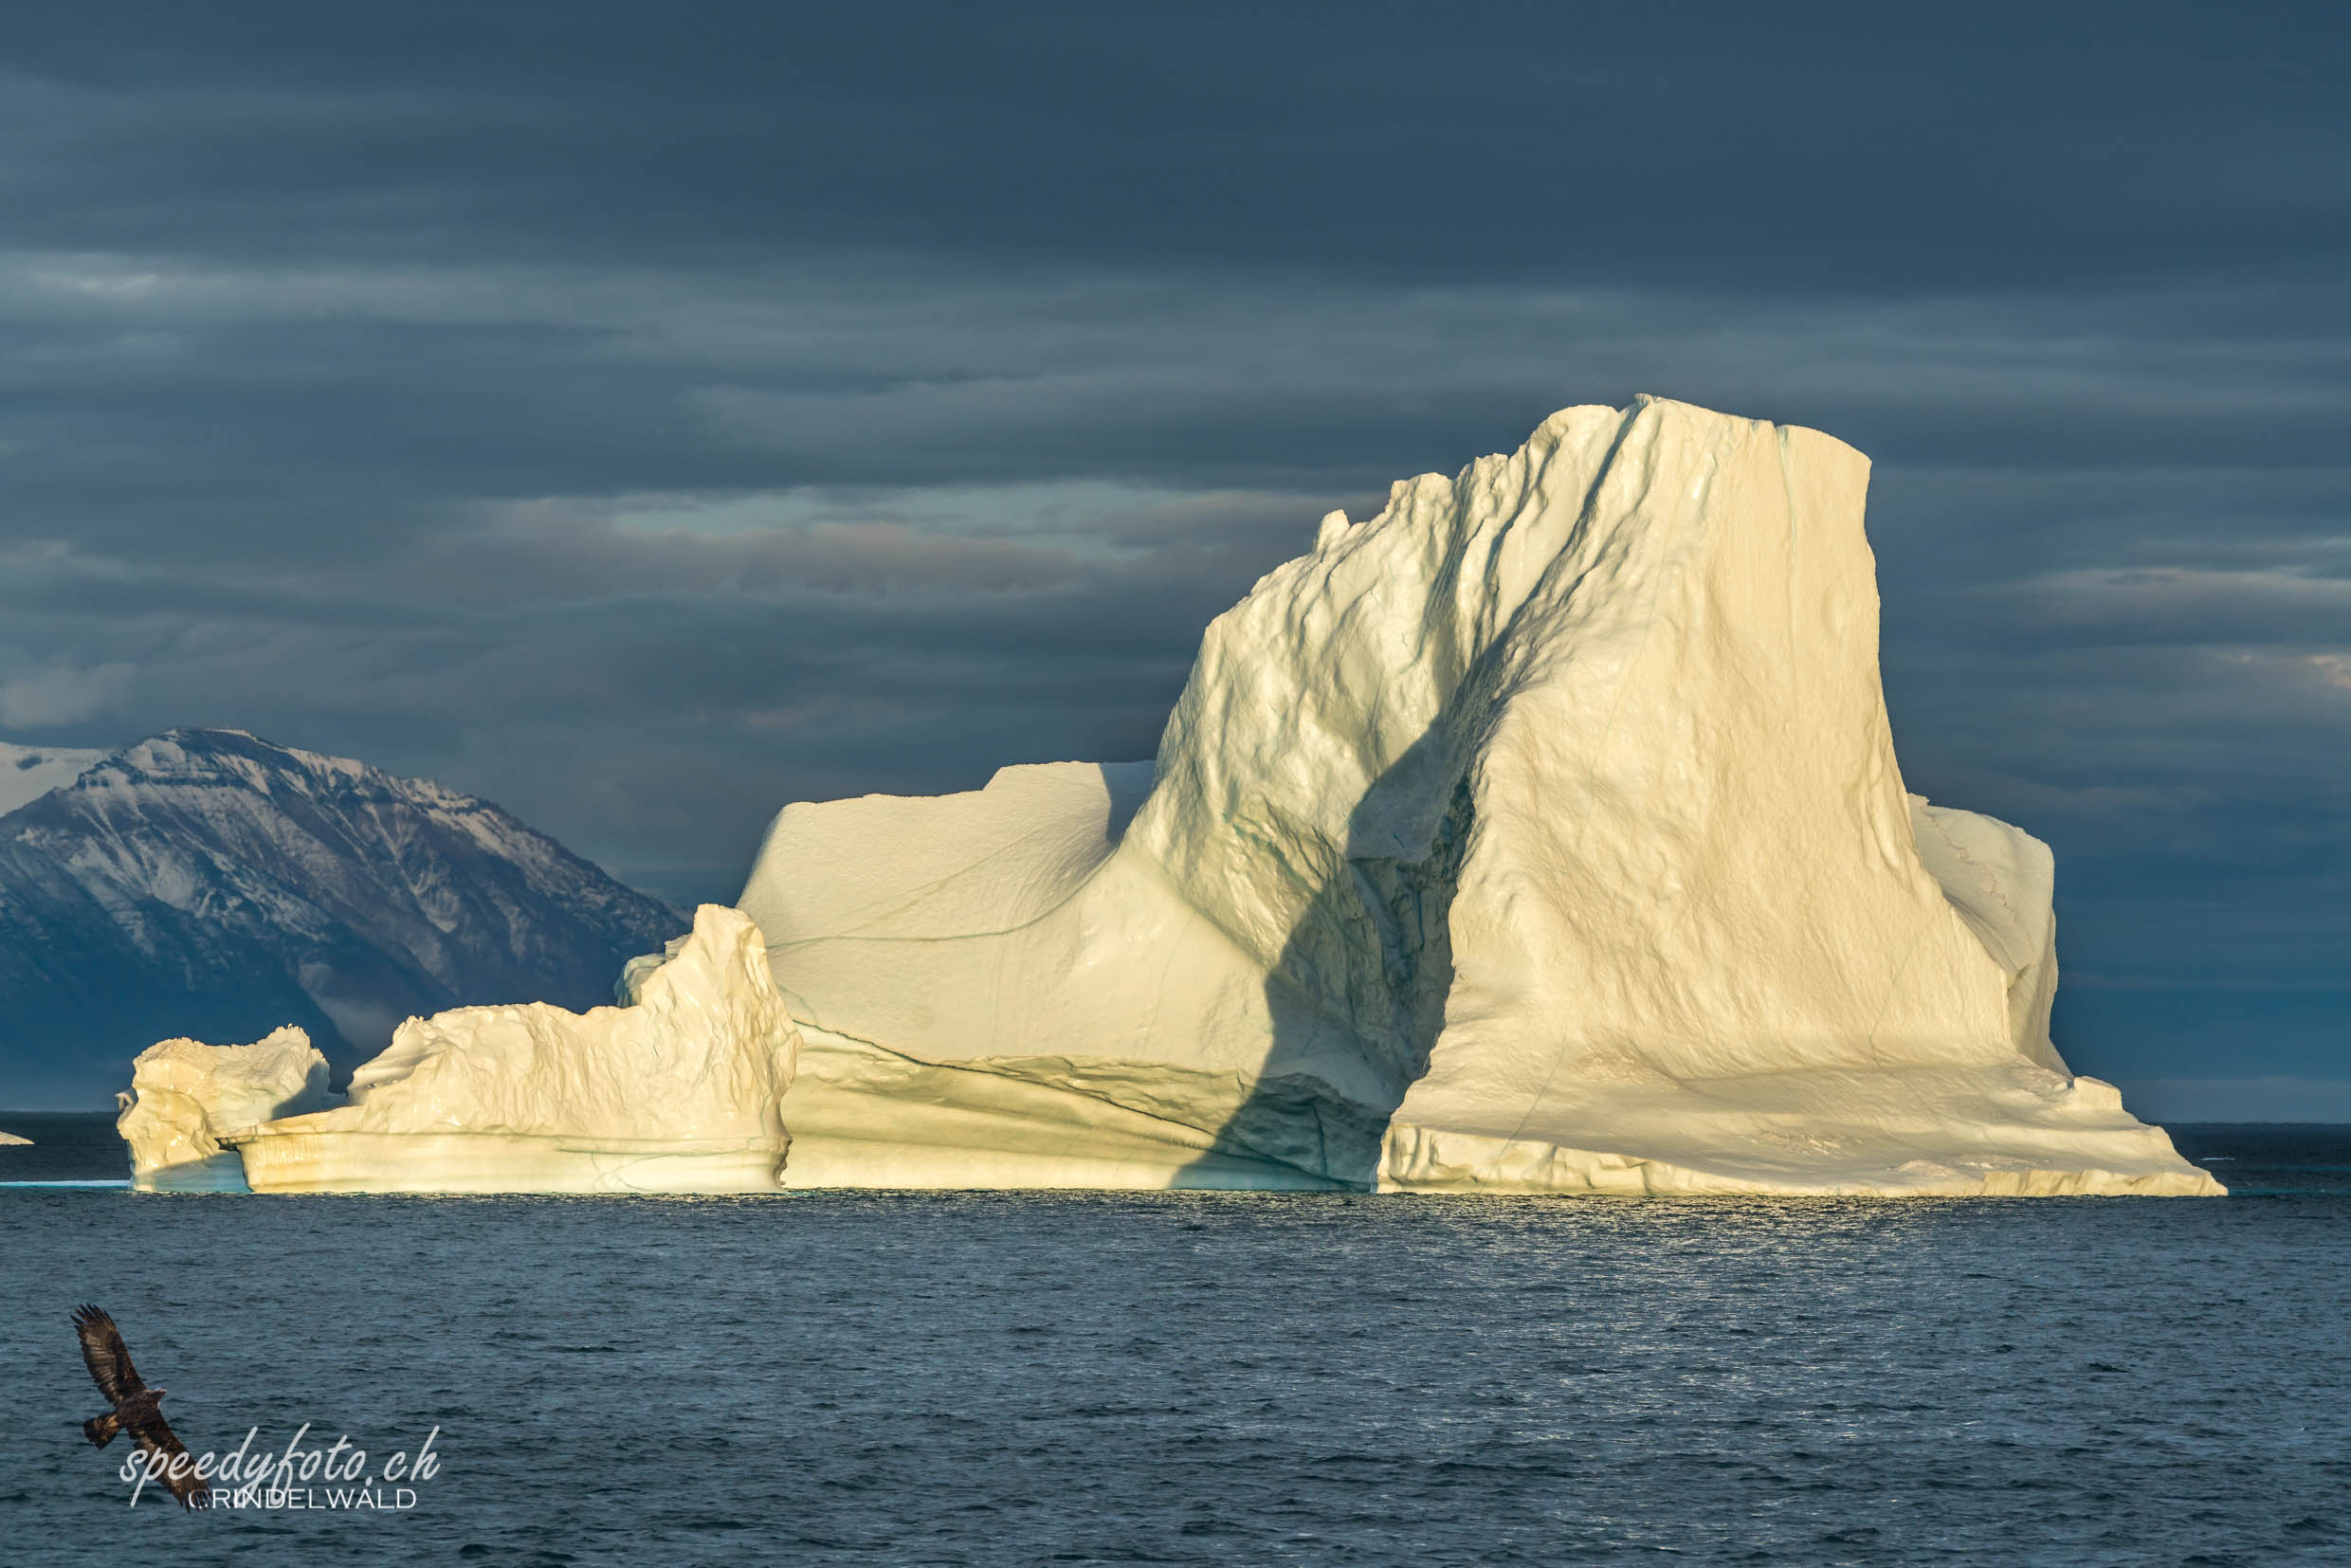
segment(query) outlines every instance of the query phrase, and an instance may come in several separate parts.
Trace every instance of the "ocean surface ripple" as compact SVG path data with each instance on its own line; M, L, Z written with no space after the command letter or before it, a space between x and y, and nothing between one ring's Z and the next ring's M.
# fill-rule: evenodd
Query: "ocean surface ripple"
M516 1563L1323 1563L2261 1564L2351 1561L2351 1135L2204 1128L2178 1137L2240 1194L2229 1200L1645 1200L1244 1194L805 1194L738 1199L228 1197L23 1185L0 1190L0 1254L9 1293L0 1349L11 1373L6 1559L27 1567L142 1556L184 1565L337 1560ZM75 1429L99 1410L66 1317L85 1298L109 1308L191 1448L281 1448L301 1425L383 1455L434 1438L442 1467L405 1510L253 1509L188 1516L130 1491ZM71 1161L103 1143L52 1119L0 1118L47 1150L1 1150L0 1176L53 1180L108 1175Z

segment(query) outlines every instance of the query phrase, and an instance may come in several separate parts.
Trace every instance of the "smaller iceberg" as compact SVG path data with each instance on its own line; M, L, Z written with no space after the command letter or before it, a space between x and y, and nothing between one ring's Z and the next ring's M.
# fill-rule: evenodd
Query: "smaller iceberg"
M775 1190L789 1141L778 1108L796 1068L800 1037L772 979L764 939L755 922L737 909L702 905L691 934L656 968L632 970L633 1004L574 1013L547 1003L465 1008L403 1023L386 1051L355 1071L346 1104L265 1123L234 1140L253 1191L316 1191L729 1193Z
M327 1090L328 1063L301 1028L287 1025L253 1045L211 1046L183 1037L152 1045L135 1060L133 1087L118 1096L118 1130L130 1148L133 1188L143 1191L247 1191L242 1160L222 1140L277 1118L323 1110L335 1102Z
M486 1193L731 1193L776 1190L789 1141L778 1108L796 1069L800 1037L772 979L764 937L741 911L704 904L690 934L661 960L631 965L629 1004L574 1013L546 1003L465 1008L404 1022L386 1051L355 1071L347 1099L337 1103L324 1094L325 1065L299 1030L283 1030L255 1047L214 1048L175 1040L143 1053L120 1125L132 1143L137 1186L208 1186L216 1190Z

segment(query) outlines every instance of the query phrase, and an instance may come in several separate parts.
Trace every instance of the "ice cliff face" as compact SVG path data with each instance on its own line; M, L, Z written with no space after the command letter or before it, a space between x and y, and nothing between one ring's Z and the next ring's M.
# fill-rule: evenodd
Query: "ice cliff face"
M345 1063L381 1047L401 1018L479 1001L540 999L579 1008L606 996L616 965L681 930L684 916L619 884L493 805L428 781L395 777L361 763L278 746L238 731L181 730L110 753L0 752L0 804L38 782L46 787L0 817L0 982L12 999L0 1031L0 1058L20 1093L85 1101L117 1088L123 1056L167 1034L248 1040L292 1023Z
M240 1157L219 1140L280 1117L301 1115L329 1106L335 1099L327 1090L328 1064L301 1029L288 1026L251 1045L216 1047L181 1037L150 1047L134 1061L133 1089L118 1096L118 1131L130 1148L133 1186L141 1191L247 1191Z
M1320 1186L1640 1192L1996 1193L2217 1191L2102 1084L2068 1074L2046 1031L2055 975L2049 851L2017 829L1904 793L1878 684L1874 564L1861 527L1867 460L1821 434L1646 400L1629 410L1568 409L1516 453L1399 483L1374 520L1325 519L1312 552L1272 573L1210 629L1153 766L1011 768L972 795L792 805L775 822L740 903L763 928L809 1051L783 1114L796 1136L789 1184Z
M633 1003L575 1013L545 1004L465 1008L404 1023L387 1050L355 1072L346 1103L246 1121L226 1142L241 1160L241 1177L256 1191L598 1192L773 1192L789 1142L777 1107L793 1076L799 1038L774 983L762 936L740 912L705 904L665 962L639 974ZM222 1129L241 1051L263 1053L264 1046L186 1051L184 1097Z

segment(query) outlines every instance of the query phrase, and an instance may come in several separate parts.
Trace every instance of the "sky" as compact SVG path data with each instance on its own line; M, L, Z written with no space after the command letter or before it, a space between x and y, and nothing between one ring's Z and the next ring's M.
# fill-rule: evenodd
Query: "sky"
M790 799L971 789L1011 761L1147 758L1207 620L1303 548L1330 506L1368 516L1392 480L1514 448L1555 408L1653 393L1831 432L1870 455L1887 698L1910 789L2020 823L2058 853L2062 1050L2161 1119L2351 1119L2351 12L2335 6L1181 5L145 5L85 0L17 14L0 44L0 738L110 746L181 724L228 725L482 793L636 884L675 899L731 898L766 819Z

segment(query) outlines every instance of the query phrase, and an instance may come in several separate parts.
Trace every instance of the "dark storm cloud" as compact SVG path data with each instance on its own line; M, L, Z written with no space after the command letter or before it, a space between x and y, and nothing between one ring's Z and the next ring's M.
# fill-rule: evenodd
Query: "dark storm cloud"
M1553 408L1652 392L1830 430L1871 454L1889 702L1911 787L2022 821L2060 851L2069 1050L2108 1075L2351 1077L2339 977L2351 900L2341 760L2351 741L2351 130L2336 8L1343 7L79 6L13 17L0 68L0 730L55 743L115 741L176 723L229 723L475 788L665 893L723 896L765 817L790 797L974 787L1005 761L1148 756L1205 621L1305 542L1324 508L1375 509L1391 480L1512 447ZM2216 1030L2247 1055L2210 1071Z
M580 245L668 263L756 258L798 246L1114 264L1292 264L1427 282L1558 276L1678 279L1718 288L1729 259L1747 284L1828 290L2111 280L2332 253L2342 239L2345 131L2334 102L2341 25L2326 9L1979 5L1960 11L1837 6L1285 5L1133 7L419 5L382 9L155 5L57 9L12 28L19 67L42 84L20 136L48 156L16 176L32 242L58 249L196 245L210 254L436 254L443 228L459 224L476 252L543 259Z

